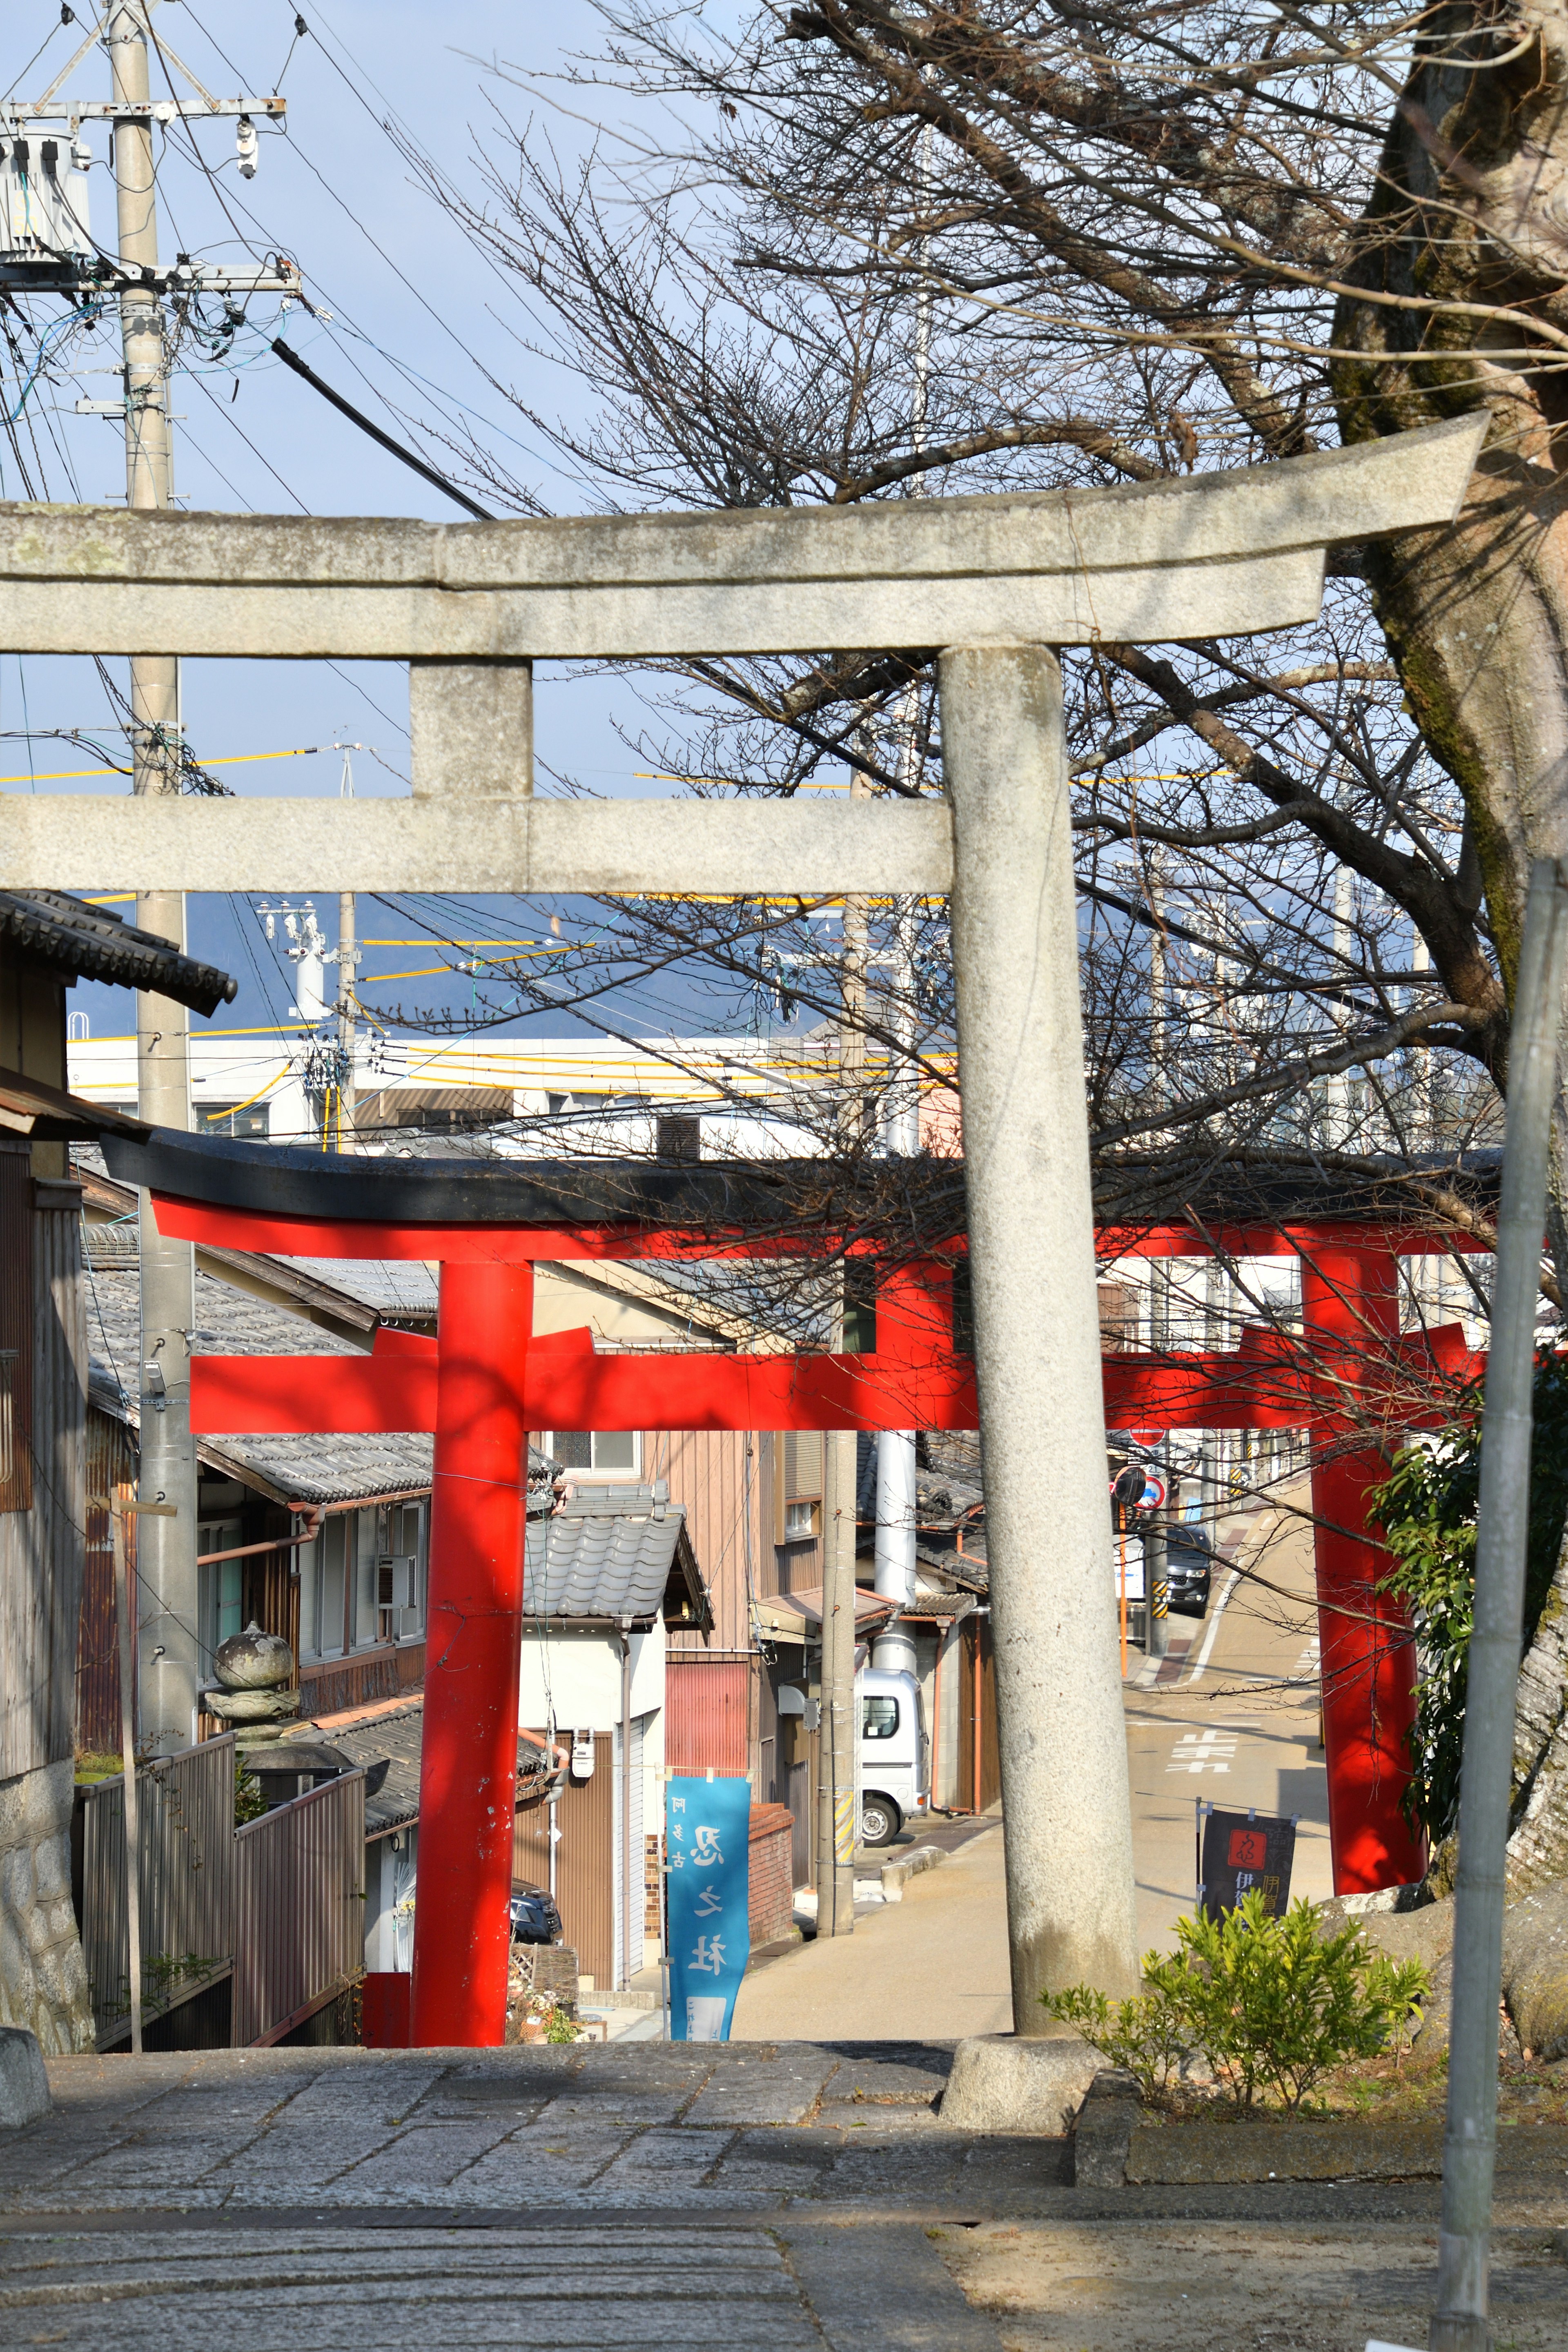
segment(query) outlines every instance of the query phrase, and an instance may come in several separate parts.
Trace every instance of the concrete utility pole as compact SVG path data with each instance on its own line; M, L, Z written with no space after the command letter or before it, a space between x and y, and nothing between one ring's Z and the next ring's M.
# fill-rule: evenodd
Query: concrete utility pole
M339 941L337 956L340 968L338 1002L340 1070L337 1092L337 1147L340 1151L354 1150L354 1059L356 1034L356 1004L354 976L358 957L355 936L356 903L354 892L339 893Z
M817 1935L827 1937L854 1932L854 1854L858 1834L856 1759L856 1637L857 1440L854 1432L825 1432L823 1562L824 1575L816 1854ZM867 992L868 920L864 897L852 896L845 899L842 928L841 1014L837 1043L840 1133L847 1150L864 1148L865 1138L865 1016ZM851 797L864 797L868 787L858 769L851 773ZM841 1273L838 1344L843 1342L843 1285Z
M138 1524L139 1679L142 1742L146 1748L170 1753L195 1741L200 1682L196 1457L189 1414L189 1354L195 1321L193 1246L160 1236L147 1193L140 1201L141 1341L140 1496L143 1504L172 1506L174 1517L148 1515ZM155 289L158 236L147 35L152 0L112 10L106 29L114 105L113 148L120 258L146 278L121 290L127 501L132 510L166 509L171 501L171 453L163 312ZM178 659L144 654L131 658L133 789L138 795L177 794L180 788ZM137 995L138 1116L155 1126L186 1129L190 1124L188 1015L166 997ZM139 894L135 917L140 927L185 946L185 907L181 892Z
M172 501L167 362L162 289L173 286L184 293L299 293L299 274L283 256L257 270L196 263L182 254L171 271L159 268L149 43L153 0L97 0L85 37L40 99L0 100L0 129L25 151L31 133L54 121L66 125L74 171L85 173L91 158L79 142L84 121L108 121L112 128L119 267L110 274L121 303L127 506L131 511L165 509ZM160 1239L145 1195L140 1204L142 1340L140 1457L142 1527L137 1558L140 1744L166 1752L193 1741L201 1669L196 1580L196 1464L189 1426L189 1351L194 1318L193 1253L190 1244ZM135 655L129 665L133 793L142 798L179 794L182 765L177 656ZM188 1019L184 1007L156 994L137 995L138 1111L152 1125L189 1127ZM242 173L255 172L255 116L281 119L287 104L280 97L214 99L164 40L157 40L161 68L182 75L196 95L157 98L157 120L237 117ZM76 301L106 300L101 250L89 250L85 196L79 213L28 268L29 289L66 292ZM137 899L137 923L184 948L184 898L179 889L141 888ZM61 94L72 73L101 43L110 61L110 96L82 100ZM78 403L83 414L120 415L121 403ZM114 871L125 830L121 822L104 871Z
M356 1011L355 976L359 956L356 940L356 897L353 891L339 893L338 992L340 1069L337 1094L338 1122L337 1145L340 1151L354 1150ZM343 744L340 799L353 799L352 751L359 746Z
M877 1441L875 1591L904 1609L915 1600L916 1539L918 1512L917 1433L912 1429L879 1433ZM913 1059L917 1030L911 937L914 919L912 901L900 897L893 905L889 1021L901 1050L891 1069L884 1099L883 1139L889 1156L913 1157L919 1153L919 1091ZM917 1669L914 1638L897 1619L874 1641L872 1657L877 1667L912 1673ZM912 779L915 763L913 718L910 713L905 738L905 772Z

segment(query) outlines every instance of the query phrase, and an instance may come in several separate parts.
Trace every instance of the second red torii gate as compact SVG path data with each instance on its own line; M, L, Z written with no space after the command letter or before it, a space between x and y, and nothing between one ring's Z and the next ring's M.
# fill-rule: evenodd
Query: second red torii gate
M595 1356L589 1333L532 1335L532 1265L539 1260L816 1254L838 1243L822 1231L680 1223L678 1204L632 1219L606 1209L602 1162L594 1210L515 1223L279 1213L185 1192L205 1153L185 1148L177 1191L153 1191L160 1230L193 1241L282 1255L434 1260L441 1264L438 1337L381 1333L369 1357L198 1357L192 1359L192 1427L202 1433L435 1432L422 1794L421 1898L416 1922L413 2037L416 2045L499 2042L504 2021L528 1434L531 1429L973 1429L977 1421L973 1362L953 1346L952 1269L964 1244L956 1235L944 1255L879 1269L876 1348L868 1353L670 1356L650 1382L646 1357ZM1366 1890L1418 1876L1424 1858L1399 1804L1409 1778L1405 1738L1414 1714L1414 1644L1404 1614L1375 1589L1385 1564L1365 1524L1365 1492L1382 1473L1387 1437L1447 1418L1442 1389L1479 1369L1458 1329L1400 1337L1396 1255L1452 1246L1447 1237L1344 1220L1203 1234L1185 1225L1101 1235L1102 1255L1293 1255L1302 1262L1303 1340L1253 1333L1237 1354L1106 1357L1105 1413L1109 1426L1308 1426L1311 1432L1330 1813L1337 1891Z

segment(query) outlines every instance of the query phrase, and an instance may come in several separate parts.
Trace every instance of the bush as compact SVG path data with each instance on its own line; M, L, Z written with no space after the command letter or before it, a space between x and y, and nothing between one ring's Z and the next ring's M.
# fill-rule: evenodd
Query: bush
M1420 1962L1396 1963L1370 1948L1355 1926L1321 1938L1314 1906L1300 1899L1284 1918L1271 1917L1257 1892L1216 1920L1201 1914L1179 1921L1177 1952L1144 1956L1142 1994L1115 2003L1084 1985L1040 1996L1052 2015L1076 2026L1093 2047L1134 2074L1146 2098L1168 2092L1184 2053L1195 2051L1206 2059L1240 2111L1252 2110L1261 2091L1292 2113L1324 2074L1342 2062L1401 2045L1412 2010L1427 1995L1428 1980Z
M1053 2016L1075 2028L1090 2045L1136 2078L1142 2098L1150 2103L1169 2093L1186 2052L1182 2022L1166 1999L1154 1991L1114 2002L1094 1989L1080 1984L1058 1994L1044 1993L1039 1997ZM1156 1958L1152 1952L1144 1960L1144 1982Z

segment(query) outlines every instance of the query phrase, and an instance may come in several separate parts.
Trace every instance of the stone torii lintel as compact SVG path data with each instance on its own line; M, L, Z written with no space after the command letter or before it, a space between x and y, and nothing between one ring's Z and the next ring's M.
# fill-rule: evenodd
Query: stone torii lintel
M571 659L1189 639L1252 633L1312 621L1321 607L1325 548L1452 520L1486 425L1468 417L1401 436L1265 467L1119 488L793 509L447 525L394 520L192 515L0 505L0 646L19 653L407 660L411 667L412 796L348 802L32 794L0 796L0 866L10 887L92 888L110 871L124 887L215 891L314 889L637 892L948 891L953 879L952 815L941 805L741 802L551 802L532 799L531 662ZM483 802L483 823L454 828L452 803Z

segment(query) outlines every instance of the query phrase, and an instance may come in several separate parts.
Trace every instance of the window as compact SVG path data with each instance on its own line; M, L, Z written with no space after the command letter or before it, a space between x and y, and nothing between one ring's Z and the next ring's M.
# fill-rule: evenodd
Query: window
M207 1565L198 1570L198 1616L203 1651L202 1672L213 1672L212 1657L220 1643L243 1631L246 1623L244 1571L247 1564L242 1559L209 1559ZM245 1540L240 1518L213 1517L197 1519L197 1549L201 1556L238 1549Z
M200 1131L253 1139L267 1139L269 1131L269 1105L264 1101L236 1105L221 1104L199 1107L198 1125Z
M563 1470L637 1475L640 1468L640 1433L634 1432L581 1433L551 1432L544 1449Z
M659 1115L656 1121L656 1156L662 1161L694 1164L701 1160L701 1122L700 1118L688 1115Z
M868 1696L863 1699L862 1735L866 1741L891 1739L897 1734L900 1721L900 1703L897 1697Z
M321 1655L341 1655L349 1645L346 1625L347 1591L345 1576L347 1515L340 1514L326 1517L316 1543L317 1565L316 1647Z
M786 1541L812 1539L816 1534L816 1503L810 1500L788 1501L785 1506L784 1534Z

